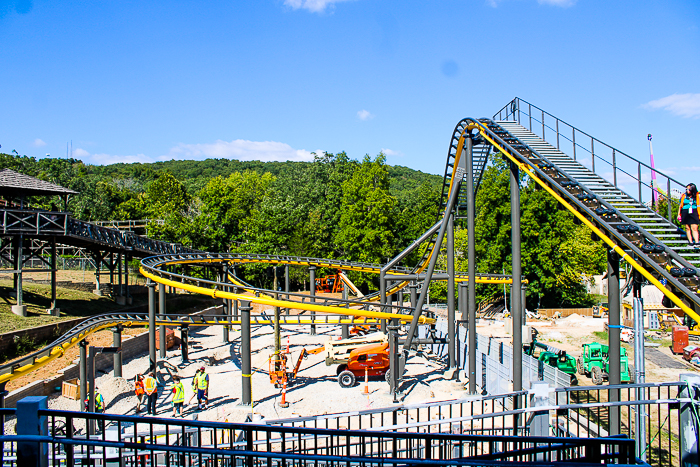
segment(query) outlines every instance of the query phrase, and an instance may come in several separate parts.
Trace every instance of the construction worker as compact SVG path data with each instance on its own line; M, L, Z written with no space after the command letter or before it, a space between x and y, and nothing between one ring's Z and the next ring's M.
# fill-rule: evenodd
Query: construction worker
M144 381L143 375L138 374L136 378L135 385L135 393L137 400L136 413L139 413L141 409L141 406L145 398L145 394Z
M150 415L156 415L156 404L158 395L157 388L157 383L155 377L154 372L150 371L144 381L144 388L148 398L147 405L147 413Z
M99 392L99 388L95 387L95 413L104 413L105 405L103 395ZM84 402L86 411L89 409L89 393Z
M205 367L201 367L199 373L195 378L197 386L197 391L198 409L207 409L208 398L209 376L205 371Z
M182 410L184 403L185 396L184 391L184 386L180 379L176 374L173 378L173 384L171 392L172 397L173 413L173 418L179 415L182 416Z
M201 369L197 369L199 370L196 370L195 374L192 380L191 386L193 393L189 400L188 401L187 406L191 403L193 398L197 396L198 392L197 388L198 378Z

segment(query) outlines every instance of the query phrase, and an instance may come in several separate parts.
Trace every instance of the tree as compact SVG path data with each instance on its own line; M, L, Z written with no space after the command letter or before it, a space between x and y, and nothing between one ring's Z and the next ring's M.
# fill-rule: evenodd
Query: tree
M342 201L340 215L339 228L335 239L342 252L344 258L355 261L375 263L383 262L393 254L395 250L393 226L396 220L396 199L389 194L389 180L384 155L380 153L373 161L367 155L350 178L342 184ZM367 278L360 281L367 283Z

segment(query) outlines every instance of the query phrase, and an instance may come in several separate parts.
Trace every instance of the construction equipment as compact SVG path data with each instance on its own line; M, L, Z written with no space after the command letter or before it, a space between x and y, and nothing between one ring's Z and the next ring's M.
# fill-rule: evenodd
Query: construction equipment
M336 340L330 340L325 344L326 356L326 365L329 366L336 364L346 364L349 362L351 353L356 349L367 346L371 344L381 344L388 343L388 335L381 332L377 332L369 334L346 339Z
M386 343L372 344L357 348L351 351L347 363L339 365L337 369L338 382L341 387L346 388L354 386L357 378L366 374L370 377L383 377L387 375L390 366L390 362L388 350L389 345L387 341Z
M606 302L607 303L602 303L593 307L593 315L591 315L595 318L603 318L604 316L608 316L609 312L608 303Z
M341 293L343 289L343 285L347 285L350 290L358 297L362 297L364 296L361 292L347 276L343 271L338 270L336 274L322 277L315 279L316 285L316 293Z
M577 367L579 375L584 375L590 377L595 385L601 385L609 376L609 346L598 343L588 343L582 345L583 349L582 356L577 359ZM629 369L627 353L625 347L620 347L620 381L624 383L632 382L632 377Z
M523 350L526 355L534 356L536 348L541 349L538 358L539 361L559 369L561 371L570 375L570 384L575 386L578 382L576 375L577 369L576 359L570 356L564 351L541 343L536 340L539 333L538 329L532 328L532 342L523 345Z

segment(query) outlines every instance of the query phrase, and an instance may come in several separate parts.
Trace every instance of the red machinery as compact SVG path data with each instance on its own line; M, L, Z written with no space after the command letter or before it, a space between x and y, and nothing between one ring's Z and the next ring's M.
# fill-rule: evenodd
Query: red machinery
M357 378L364 377L366 368L368 376L373 377L381 377L386 375L389 369L390 361L388 351L389 343L383 343L379 344L372 344L354 349L350 354L347 364L342 364L337 367L338 381L340 386L346 388L354 386Z
M341 293L343 288L343 283L340 278L338 273L334 275L326 276L319 278L315 278L316 286L316 293Z

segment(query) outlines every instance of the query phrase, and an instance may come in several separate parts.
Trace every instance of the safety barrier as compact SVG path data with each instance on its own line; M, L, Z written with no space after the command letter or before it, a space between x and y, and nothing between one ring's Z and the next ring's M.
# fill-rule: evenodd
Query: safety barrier
M635 441L619 437L597 438L497 436L465 434L401 432L337 429L324 429L248 424L238 424L58 411L45 409L46 398L29 398L19 402L17 410L1 409L3 430L5 416L14 415L23 422L17 427L18 435L3 435L2 465L67 465L118 462L121 466L146 465L322 465L326 466L345 465L523 465L547 463L586 465L599 464L636 464L634 453ZM92 424L99 433L88 438L76 427Z

